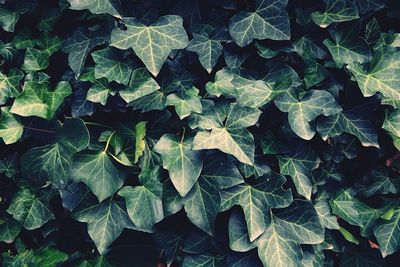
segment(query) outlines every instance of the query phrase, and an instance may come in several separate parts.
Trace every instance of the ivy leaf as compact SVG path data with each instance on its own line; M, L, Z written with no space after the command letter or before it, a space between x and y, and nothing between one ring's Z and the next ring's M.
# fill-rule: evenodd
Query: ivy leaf
M136 227L150 231L152 231L153 226L164 218L162 202L161 198L162 194L162 185L159 180L160 174L160 168L156 168L152 170L143 170L139 176L139 180L142 185L133 187L129 186L126 186L119 190L118 195L122 196L125 199L128 213L130 218Z
M390 99L400 99L400 80L398 70L400 67L400 52L386 46L382 46L375 51L368 71L364 70L360 64L354 63L347 66L347 67L356 80L361 91L365 97L371 96L377 92L379 92L384 96Z
M101 31L102 30L94 30L82 28L78 28L73 34L70 38L68 38L64 44L62 51L68 54L68 62L71 68L74 72L77 77L80 75L85 65L86 59L91 50L97 46L106 43L107 39Z
M179 94L174 93L167 96L166 103L166 105L171 105L175 106L175 110L181 120L189 116L192 112L201 113L202 113L202 105L200 99L198 95L199 91L197 88L193 87L189 89L184 91L183 91Z
M260 115L260 110L246 107L241 107L236 104L231 104L227 113L227 118L224 124L216 117L211 118L211 125L203 125L202 129L209 130L211 127L211 131L198 131L193 142L193 150L212 149L218 149L223 152L233 155L241 162L252 165L254 164L254 137L245 128L256 124ZM204 118L199 120L204 120Z
M229 221L228 227L229 231L229 247L234 251L241 252L245 252L250 250L256 247L255 243L250 242L250 238L248 232L245 218L243 212L237 209L234 209L231 214Z
M370 267L378 267L385 266L385 264L384 260L380 257L378 253L373 250L369 250L365 251L361 250L363 251L349 251L345 253L344 254L340 262L340 265L346 267L365 267L363 266Z
M264 266L297 266L302 257L302 252L299 244L318 244L324 241L324 230L320 223L318 216L313 206L310 202L302 200L295 200L288 208L279 210L275 212L271 212L271 222L267 229L257 241L258 253Z
M95 63L95 79L106 78L109 82L114 81L124 85L128 85L133 69L131 65L127 63L120 61L117 55L117 50L113 48L109 47L104 49L96 51L91 53L92 58Z
M315 169L319 166L320 161L318 157L314 151L308 146L304 147L300 146L298 149L288 154L278 156L279 165L281 174L291 176L296 187L297 192L301 195L308 199L311 199L312 187L312 183L309 178L311 175L311 170Z
M11 69L7 75L0 73L0 104L5 104L8 99L17 97L20 93L20 82L21 80L24 76L23 72L17 69Z
M67 0L70 4L70 9L77 10L83 10L88 9L91 13L96 14L102 14L106 13L120 19L122 18L121 14L121 9L120 2L116 0L95 0L97 1L89 0Z
M178 137L171 134L164 134L156 144L154 147L154 151L160 154L163 162L163 167L168 170L170 178L174 186L181 196L183 197L188 194L200 175L202 169L203 163L200 156L200 152L192 150L193 137L187 136L180 140Z
M286 40L290 39L289 17L286 10L287 0L256 0L256 8L254 11L246 10L239 13L232 17L229 22L229 32L236 44L243 47L251 43L253 39L257 39L261 40L266 38L274 40Z
M145 136L146 138L146 129L147 121L143 121L141 122L140 122L135 125L135 150L134 163L137 163L140 157L143 155L146 145Z
M343 29L331 31L330 33L333 39L333 42L329 39L324 39L323 43L328 49L332 56L337 66L341 67L345 64L358 63L362 64L368 62L371 57L371 53L367 43L364 39L357 37L357 33L355 29L350 30L342 28Z
M151 76L145 68L134 69L130 81L127 87L126 87L118 92L124 101L130 104L134 101L145 97L150 95L161 88L159 85Z
M18 191L14 196L12 201L10 205L7 209L7 213L11 214L15 220L21 223L24 228L30 230L36 229L40 227L50 220L55 219L53 212L49 206L45 198L36 195L28 189L25 188Z
M24 128L18 118L11 113L10 112L10 108L8 107L1 107L0 128L0 136L6 145L7 144L11 144L17 142L22 136Z
M72 161L72 156L76 153L86 148L89 144L89 132L81 119L67 119L64 123L64 127L58 130L56 138L57 142L56 143L30 149L21 158L22 166L21 170L24 175L32 180L37 180L43 184L49 182L59 188L66 186L69 181L69 174Z
M309 90L299 101L294 90L292 90L287 93L277 96L274 101L276 105L281 111L290 113L288 115L289 123L293 131L300 137L306 140L310 140L315 135L316 131L310 124L317 116L321 115L327 116L339 113L342 109L336 102L333 96L325 90Z
M114 164L105 151L101 151L93 154L84 153L78 154L74 160L71 171L71 176L78 181L81 181L88 185L88 186L96 196L100 202L114 194L118 189L122 187L125 178L122 172L114 166Z
M40 83L32 81L26 81L23 88L23 92L16 98L9 112L26 117L31 116L35 116L46 119L51 119L65 98L71 94L71 87L68 82L62 81L58 83L54 91L48 91L48 83Z
M355 3L356 6L360 14L364 14L370 11L375 11L380 9L384 7L386 3L386 0L356 0Z
M400 249L400 243L398 242L400 234L400 209L396 209L393 214L390 220L379 219L376 224L374 228L374 234L379 244L379 247L383 257L385 257L394 253Z
M323 13L318 11L312 13L311 15L312 19L316 24L322 28L325 28L331 24L336 22L340 22L349 21L359 18L358 10L353 1L341 0L324 0L326 7L325 11Z
M336 216L332 215L331 212L330 207L327 201L323 200L321 200L315 204L315 208L319 216L322 225L326 228L334 230L334 229L338 230L339 228L339 224L338 224Z
M224 261L225 261L223 257L213 256L207 255L203 255L199 254L201 255L189 255L185 256L182 266L183 267L187 267L196 266L200 267L215 266L220 266L224 265Z
M369 234L373 227L374 222L382 215L382 211L372 208L358 200L357 198L353 197L349 190L343 190L336 195L336 197L330 200L330 205L332 209L332 212L340 217L344 220L353 225L360 226L362 235L365 236Z
M271 219L267 211L273 208L287 207L292 201L291 190L282 190L282 186L286 179L282 176L272 172L269 176L263 176L258 178L256 184L252 186L247 184L241 184L221 191L221 196L222 200L221 205L221 210L226 210L235 205L240 205L244 212L245 217L250 240L252 242L264 232L269 224Z
M186 49L189 51L194 52L199 56L199 60L202 66L206 69L209 74L217 62L222 53L223 47L219 40L214 39L205 33L197 34L199 33L193 33L193 39L189 43Z
M341 134L345 132L353 135L357 137L360 141L363 146L371 146L379 148L377 137L377 133L376 129L374 125L367 117L368 112L366 111L364 106L360 106L349 110L343 111L334 115L327 117L322 117L317 120L317 129L321 136L323 140L327 140L329 137L333 137Z
M183 202L184 208L187 215L190 221L195 225L210 235L214 235L214 222L217 215L219 211L221 200L219 192L217 187L210 181L202 177L197 180L188 194L184 197Z
M2 27L4 31L9 32L14 32L15 26L19 19L22 14L26 13L29 9L23 8L12 11L2 8L0 8L0 26Z
M126 211L124 206L111 198L98 204L94 200L84 199L87 201L81 203L74 211L73 218L81 222L84 222L88 224L88 232L95 244L101 256L107 253L109 245L121 234L124 228L132 228L133 226Z
M8 244L12 243L19 234L21 229L21 225L15 220L11 218L12 219L9 219L4 222L0 222L0 241Z
M186 47L188 43L188 38L184 28L183 27L183 19L179 16L173 15L169 15L158 18L158 21L150 25L146 25L133 18L124 19L123 22L127 28L126 32L118 28L117 28L112 31L111 38L111 45L120 49L125 49L132 48L137 56L140 58L150 72L155 76L157 76L172 49L182 49Z
M205 178L213 184L217 185L219 189L223 189L235 186L243 183L243 178L239 170L226 156L222 155L217 155L214 159L206 161L204 164L204 167L202 171L201 176Z

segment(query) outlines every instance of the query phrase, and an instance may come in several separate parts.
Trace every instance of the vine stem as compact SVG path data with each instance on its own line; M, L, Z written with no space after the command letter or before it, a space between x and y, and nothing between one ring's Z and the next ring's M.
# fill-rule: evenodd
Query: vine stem
M183 128L182 136L180 142L180 143L184 143L183 142L185 136L185 132L186 130L184 126Z
M114 128L113 127L103 124L95 122L85 121L83 121L85 125L97 126L106 128L110 129ZM68 116L64 116L64 118L68 119L72 119L73 117Z
M56 132L57 131L43 129L26 126L22 126L26 129L34 131L42 132L46 133L55 134Z

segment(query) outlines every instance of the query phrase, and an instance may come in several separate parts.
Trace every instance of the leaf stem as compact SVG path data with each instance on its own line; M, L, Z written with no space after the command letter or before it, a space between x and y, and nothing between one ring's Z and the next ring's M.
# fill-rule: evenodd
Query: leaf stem
M110 141L111 141L111 139L115 133L115 131L113 131L110 135L107 140L106 145L103 151L103 153L106 153L108 149Z
M112 127L108 125L103 124L95 122L85 121L83 121L85 125L89 125L103 127L105 128L112 129ZM73 117L68 116L64 116L64 118L68 119L72 119Z
M182 136L180 142L180 143L184 143L183 142L185 135L185 130L186 130L184 126L183 128Z

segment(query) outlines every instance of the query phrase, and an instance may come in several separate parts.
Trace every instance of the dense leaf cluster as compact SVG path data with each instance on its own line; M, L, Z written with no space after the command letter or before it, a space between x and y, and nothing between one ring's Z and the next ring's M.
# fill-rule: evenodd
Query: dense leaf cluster
M156 266L212 266L382 266L393 264L400 248L400 30L400 2L396 0L223 0L219 1L205 0L0 0L0 238L1 266Z

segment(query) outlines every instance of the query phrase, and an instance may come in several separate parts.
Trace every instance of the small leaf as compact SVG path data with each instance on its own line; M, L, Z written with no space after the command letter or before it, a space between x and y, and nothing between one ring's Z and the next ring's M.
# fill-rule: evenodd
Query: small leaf
M11 113L10 112L10 108L8 107L1 107L0 128L0 136L6 145L11 144L16 142L22 137L23 131L23 126L20 122L18 118Z

